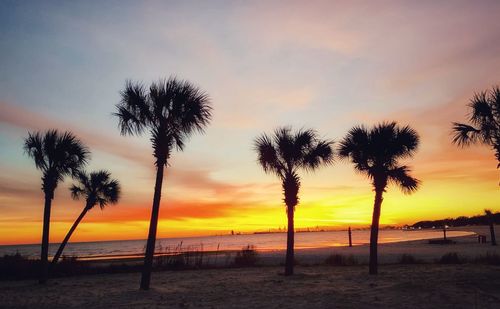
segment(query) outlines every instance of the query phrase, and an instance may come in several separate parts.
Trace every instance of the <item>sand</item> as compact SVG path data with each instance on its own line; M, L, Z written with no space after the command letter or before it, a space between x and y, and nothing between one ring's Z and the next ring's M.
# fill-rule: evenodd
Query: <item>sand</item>
M152 290L142 292L138 289L140 273L92 275L51 279L46 286L40 286L34 280L14 281L0 281L0 308L66 308L70 307L105 308L324 308L500 308L500 266L472 264L443 265L432 263L446 253L457 252L460 256L472 259L488 252L500 255L500 246L495 247L488 244L478 244L475 236L454 238L456 244L432 245L425 241L417 241L379 245L380 272L378 276L368 276L367 265L351 266L334 266L318 265L331 253L353 255L363 264L368 258L368 246L343 247L297 250L297 259L302 265L296 266L296 274L292 277L283 277L282 267L269 265L277 265L283 261L284 251L260 253L259 267L249 268L214 269L154 272L152 279ZM395 264L404 252L428 263L407 265Z
M434 262L442 256L447 253L453 252L466 259L473 259L478 256L484 255L488 253L495 253L500 255L500 246L492 246L488 243L478 243L476 234L469 236L448 238L454 241L454 244L436 245L431 245L428 240L420 240L414 241L379 244L378 248L379 258L379 263L384 264L397 263L403 254L409 254L413 256L417 259L424 262ZM311 249L295 250L296 259L301 263L306 264L314 264L323 263L330 254L353 255L359 263L367 263L369 255L369 245L360 245L362 246L319 248ZM261 263L267 265L275 265L283 260L284 251L274 251L261 253ZM489 228L480 226L478 227L468 227L458 228L454 230L470 231L478 234L485 235L490 239ZM496 231L497 242L500 244L500 227L497 226Z
M136 273L129 274L99 275L53 279L45 286L41 286L32 281L0 282L0 306L7 308L69 308L73 307L88 308L287 308L500 308L500 267L466 264L462 265L393 265L381 266L379 276L368 276L366 266L334 267L323 266L297 267L294 277L285 277L281 275L282 267L267 267L156 272L152 278L152 290L142 291L138 289L140 274Z

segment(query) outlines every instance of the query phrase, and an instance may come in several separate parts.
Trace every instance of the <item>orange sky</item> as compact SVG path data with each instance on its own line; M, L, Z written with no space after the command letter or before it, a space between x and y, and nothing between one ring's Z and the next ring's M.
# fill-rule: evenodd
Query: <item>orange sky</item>
M165 176L158 236L165 237L260 231L283 227L286 223L280 183L275 177L265 174L257 164L251 141L258 135L283 124L317 129L322 137L340 140L353 125L395 120L413 126L421 136L421 146L414 159L405 163L413 167L413 175L422 180L422 186L417 193L407 196L390 186L382 206L381 224L401 225L422 220L478 214L485 208L500 210L497 204L499 174L492 151L484 146L460 149L451 144L451 121L465 121L468 111L466 106L473 93L500 83L500 32L496 19L500 10L500 3L457 1L419 4L330 2L316 1L312 5L291 1L287 6L265 1L245 5L214 2L210 10L194 9L195 4L129 3L112 11L90 2L59 5L31 3L29 8L0 4L1 67L3 72L0 87L0 244L35 243L40 242L43 198L40 188L40 174L21 149L28 131L55 128L72 131L92 149L92 160L88 170L107 168L123 185L123 197L118 205L90 212L72 237L72 241L124 239L141 239L146 237L154 184L154 169L148 137L121 137L112 113L126 78L148 82L172 74L192 80L209 93L213 101L214 118L205 135L192 137L183 153L175 153ZM303 174L296 220L297 228L321 226L335 228L370 225L373 195L369 182L346 162L337 162L313 174ZM68 179L57 189L52 211L51 242L59 242L81 210L82 202L71 200L68 188L72 181Z

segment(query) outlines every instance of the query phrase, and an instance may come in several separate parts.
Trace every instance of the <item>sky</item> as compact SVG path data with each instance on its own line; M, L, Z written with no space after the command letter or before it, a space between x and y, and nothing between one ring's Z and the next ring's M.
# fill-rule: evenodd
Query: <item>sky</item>
M22 149L24 139L29 132L54 128L72 131L92 150L92 159L86 170L107 169L122 183L123 196L118 204L89 212L72 237L72 241L84 241L146 238L151 208L155 177L151 145L147 133L141 137L121 136L113 113L127 79L149 83L172 75L191 81L209 94L213 107L213 118L204 135L192 136L183 152L174 153L164 178L158 237L170 237L225 234L232 230L239 232L263 231L285 226L286 218L279 179L262 171L252 144L255 137L283 125L315 129L322 138L340 141L351 127L360 124L369 126L386 120L412 126L421 136L421 146L413 159L402 162L412 167L414 176L422 181L422 187L412 195L403 195L397 187L390 186L384 197L381 220L382 225L402 225L424 220L480 214L485 207L498 211L499 174L492 151L486 145L460 149L451 143L451 121L466 121L468 103L473 94L499 84L500 58L500 1L125 1L3 1L0 5L0 244L38 243L41 238L43 207L40 173ZM301 174L300 202L295 213L296 228L323 226L331 228L361 227L370 225L374 195L369 181L362 175L355 173L351 163L337 160L332 166ZM73 181L69 178L58 186L52 208L50 242L59 242L83 208L83 201L72 201L68 188Z

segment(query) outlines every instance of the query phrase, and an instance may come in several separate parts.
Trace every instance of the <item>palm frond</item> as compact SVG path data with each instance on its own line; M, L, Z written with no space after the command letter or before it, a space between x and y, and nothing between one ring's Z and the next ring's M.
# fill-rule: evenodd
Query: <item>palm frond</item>
M400 159L413 156L419 144L419 138L417 132L408 126L401 127L395 122L384 122L375 126L369 130L362 126L358 126L351 129L340 143L338 150L339 155L343 158L348 158L354 165L355 170L367 176L378 189L384 190L388 179L397 184L402 188L404 192L411 192L418 188L418 181L407 174L401 172L410 170L405 169L401 171L398 165Z
M41 132L30 133L25 140L24 149L29 156L34 159L36 167L43 172L42 181L42 189L45 193L50 194L54 191L58 183L64 179L67 175L75 176L81 168L87 164L90 156L88 148L70 132L65 132L61 133L56 130L49 130L42 134Z
M125 88L121 93L122 100L116 107L118 111L114 114L119 117L119 124L122 134L142 134L146 128L151 134L151 140L153 144L153 154L157 159L155 163L161 162L166 164L171 152L174 148L179 151L183 151L186 140L196 131L202 133L211 120L212 112L211 102L209 96L194 84L184 80L179 80L175 76L152 83L147 91L143 84L127 81Z
M350 129L344 139L339 142L337 153L341 159L345 159L349 158L353 156L358 156L360 152L364 152L365 148L370 142L370 136L368 130L363 126L356 126Z
M103 192L110 204L116 204L118 201L121 195L121 187L117 179L111 179L103 189Z
M407 125L403 127L394 127L395 134L393 144L392 151L395 157L404 158L413 156L418 147L420 140L418 133L412 128Z
M294 137L291 131L292 131L290 126L280 127L275 129L273 137L273 140L278 156L283 159L285 167L290 171L294 162L295 155L294 142Z
M348 159L354 164L355 170L370 177L370 166L373 164L371 146L372 145L370 133L366 127L362 126L356 126L350 129L344 139L339 142L337 153L340 159Z
M493 118L493 112L491 107L489 103L488 93L485 91L481 91L483 92L475 93L469 104L470 109L471 107L471 112L469 116L469 121L473 124L480 126L484 125L485 123L489 123Z
M73 199L78 200L85 194L85 189L79 186L73 184L70 188L71 195Z
M116 106L117 112L113 114L119 118L119 127L122 135L130 134L131 135L140 135L148 124L151 122L152 118L150 107L144 85L140 83L134 83L127 79L124 90L120 91L121 101Z
M35 161L35 165L37 169L44 171L48 169L48 163L45 156L44 152L43 139L40 132L36 132L32 133L29 131L28 136L25 140L24 145L24 150L28 155L30 157Z
M60 135L57 141L57 145L55 148L55 155L58 160L54 160L54 164L58 169L61 175L70 175L75 176L79 172L81 168L87 164L90 158L90 153L87 147L78 139L70 132L65 132L61 135Z
M333 164L334 160L334 152L332 146L334 142L327 140L320 140L314 145L309 149L307 151L303 156L302 166L307 170L311 171L316 169L322 165L328 165Z
M491 108L494 115L494 119L499 120L500 118L500 87L498 86L494 86L490 92L489 100L489 104Z
M409 175L411 171L408 166L400 166L392 169L388 171L388 180L396 185L398 185L402 191L406 194L410 194L418 190L420 184L419 180Z
M76 178L79 184L73 184L70 190L74 199L85 197L87 203L87 207L90 209L97 205L102 209L109 204L114 204L118 202L121 192L120 183L115 179L111 179L111 174L105 170L100 170L88 174L84 172L79 172Z
M470 124L465 124L453 122L453 143L459 146L464 147L476 143L480 143L488 145L493 149L498 163L497 168L500 166L500 86L494 86L489 92L485 91L475 93L469 104L470 114L468 115Z
M453 122L453 128L454 136L452 142L457 145L463 147L468 146L475 143L480 141L481 131L469 125Z
M318 139L316 131L309 129L302 129L292 132L292 128L288 126L276 128L271 137L265 134L263 134L254 140L254 147L258 155L258 160L265 172L270 172L279 175L283 180L286 174L295 174L300 167L311 172L323 164L329 164L333 163L334 155L332 148L333 141Z
M279 158L277 150L271 138L265 134L263 134L254 140L254 148L257 153L258 157L258 161L266 173L270 173L278 175L280 177L282 177L285 168Z

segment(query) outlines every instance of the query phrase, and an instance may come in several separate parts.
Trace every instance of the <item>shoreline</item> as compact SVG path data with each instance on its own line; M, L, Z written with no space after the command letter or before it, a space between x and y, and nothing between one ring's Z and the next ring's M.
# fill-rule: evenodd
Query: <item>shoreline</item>
M448 232L465 232L469 235L453 236L448 236L456 243L452 244L428 245L429 239L438 239L443 237L436 237L414 240L406 240L390 241L378 244L380 260L381 263L391 263L395 261L403 254L411 254L424 261L429 261L448 252L455 251L466 256L471 256L475 251L484 253L486 244L477 244L477 235L480 234L489 236L489 228L485 226L468 226L447 229ZM323 262L329 255L336 254L355 257L361 263L365 263L369 254L369 243L358 244L354 243L352 248L346 245L338 246L327 246L295 247L295 257L299 262L307 264L315 264ZM76 260L93 266L98 265L127 264L132 265L141 263L144 257L143 253L131 254L113 254L90 256L67 256L67 258ZM205 251L197 250L182 249L168 252L159 252L154 256L158 258L181 255L195 257L201 256L209 261L213 258L220 264L224 260L232 259L242 249L210 250ZM255 250L259 257L260 263L266 265L278 265L282 262L287 248L269 249L261 249L257 247ZM407 233L417 233L424 230L412 230ZM500 239L499 230L497 227L497 239ZM494 253L500 253L492 247Z
M134 253L132 254L119 254L103 255L75 257L78 261L93 262L131 262L144 259L144 253ZM228 249L224 250L207 250L203 251L199 250L189 250L173 252L161 252L155 253L155 257L172 256L186 254L198 254L206 256L219 255L235 255L236 253L241 251L241 249ZM294 251L298 254L310 251L320 251L318 252L329 250L335 251L336 249L351 248L347 245L334 246L322 246L300 247L295 247ZM269 257L285 253L287 248L260 248L256 247L255 250L258 254L265 257ZM431 239L439 239L439 237L432 237L434 238L429 238L414 240L390 241L383 243L379 243L379 247L394 244L409 244L413 243L426 242ZM465 237L476 237L476 233L472 231L460 230L456 231L471 233L468 235L452 236L448 239L455 239ZM360 244L353 244L352 248L365 247L369 246L368 242ZM68 258L72 258L70 255Z
M477 234L482 234L486 227L482 227L474 230L468 229L450 229L449 231L456 230L470 233L469 235L448 237L454 243L446 244L429 244L429 240L439 238L432 238L416 240L410 240L382 243L378 243L379 253L379 262L382 264L396 263L403 254L412 255L419 260L423 262L431 262L445 254L451 252L455 252L462 256L471 258L476 255L485 254L489 251L500 255L500 250L499 246L494 247L488 244L481 244L477 243ZM354 257L361 264L367 263L369 254L369 244L357 244L352 247L346 246L336 246L301 248L295 248L295 257L299 263L306 264L316 264L323 263L328 256L335 254ZM77 258L77 260L94 265L127 264L140 264L143 260L143 254L136 255L114 256L83 258ZM179 255L192 255L202 256L208 259L213 258L219 262L213 266L221 266L224 260L229 258L233 259L236 254L242 250L221 250L217 251L198 251L156 254L155 257L165 257ZM259 265L266 266L278 265L282 263L285 255L286 249L256 249L259 260Z

